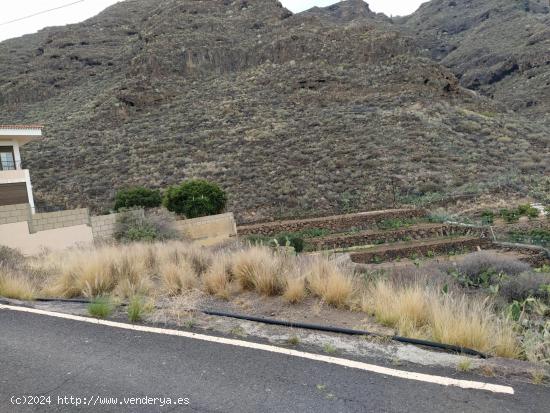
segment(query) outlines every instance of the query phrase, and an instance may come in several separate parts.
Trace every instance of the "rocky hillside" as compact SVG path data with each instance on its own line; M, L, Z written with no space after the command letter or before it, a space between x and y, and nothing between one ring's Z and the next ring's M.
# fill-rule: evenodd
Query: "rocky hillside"
M433 0L422 5L416 13L398 22L427 50L432 57L451 69L460 79L460 84L502 102L510 109L520 112L537 119L543 118L550 125L550 3L546 0Z
M422 54L422 43L382 16L373 14L361 1L353 0L333 8L293 15L274 0L236 1L128 0L81 24L56 28L0 43L0 118L3 123L44 122L45 140L25 147L24 155L40 205L67 206L89 205L97 211L110 207L116 188L139 184L161 188L190 177L204 177L219 182L230 194L230 207L242 221L349 211L443 198L456 193L525 193L550 171L548 128L509 111L508 105L462 87L452 70Z

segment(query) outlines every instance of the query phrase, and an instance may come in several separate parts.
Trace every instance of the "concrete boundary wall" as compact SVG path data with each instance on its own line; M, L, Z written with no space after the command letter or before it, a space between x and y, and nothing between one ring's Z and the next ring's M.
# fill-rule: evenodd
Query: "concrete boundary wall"
M30 204L19 204L0 207L0 244L17 249L27 255L40 253L45 250L59 250L79 245L84 245L93 242L93 237L90 225L90 218L87 209L80 209L47 213L32 214Z
M117 219L121 215L117 213L100 216L90 216L87 209L80 209L47 213L32 214L29 203L0 207L0 244L21 250L25 254L35 254L45 250L57 250L79 245L91 244L95 241L108 241L114 238ZM236 222L232 213L224 214L193 219L179 220L174 216L169 217L175 228L186 238L201 245L212 245L226 240L237 235ZM145 217L144 209L139 209L130 212Z
M62 228L80 225L90 225L90 219L88 210L84 208L80 209L68 210L46 213L38 213L34 214L29 222L30 232L34 233L53 229Z
M202 245L211 245L236 236L237 232L236 222L233 213L227 213L218 215L176 221L175 226L184 236Z
M46 250L54 251L82 245L90 245L93 241L91 229L88 225L79 225L42 231L34 233L30 233L28 223L25 221L0 225L0 245L4 245L8 247L20 250L23 254L28 255L38 254Z
M14 205L0 206L0 225L21 222L29 221L31 216L31 210L29 204L18 204Z
M113 213L113 214L97 216L92 216L90 219L90 223L95 241L108 240L113 239L114 237L115 230L117 219L120 214L118 213ZM144 209L137 209L137 210L128 211L133 214L144 216Z

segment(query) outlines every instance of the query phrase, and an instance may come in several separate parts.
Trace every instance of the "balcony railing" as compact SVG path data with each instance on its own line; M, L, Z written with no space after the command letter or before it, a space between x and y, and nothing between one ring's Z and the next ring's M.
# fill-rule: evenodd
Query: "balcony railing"
M23 170L22 165L20 161L2 160L0 162L0 171L17 170Z

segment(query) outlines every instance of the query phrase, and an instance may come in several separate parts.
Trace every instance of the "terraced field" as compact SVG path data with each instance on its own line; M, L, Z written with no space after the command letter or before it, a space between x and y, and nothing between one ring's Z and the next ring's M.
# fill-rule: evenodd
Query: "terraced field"
M326 251L350 253L352 261L358 263L379 263L404 258L466 252L488 247L491 245L487 228L455 224L430 222L427 211L412 209L372 211L362 213L291 221L282 221L243 226L238 228L239 235L247 237L251 240L268 242L272 239L290 239L299 237L304 239L306 252Z

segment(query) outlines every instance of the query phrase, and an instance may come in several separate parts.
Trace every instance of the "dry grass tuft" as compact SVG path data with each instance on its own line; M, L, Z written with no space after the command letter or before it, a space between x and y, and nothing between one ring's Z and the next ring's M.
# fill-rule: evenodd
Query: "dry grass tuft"
M22 274L0 266L0 296L7 298L26 300L32 300L36 295L36 290L34 284L27 277Z
M61 253L52 254L44 259L44 268L54 274L44 289L48 295L65 297L69 298L81 296L92 297L114 293L124 298L139 294L147 294L152 287L150 277L151 254L147 252L146 246L139 244L134 244L126 246L102 246L90 251L80 250L72 250Z
M228 299L231 295L232 291L230 271L230 266L226 257L221 255L216 256L213 263L203 276L203 289L209 294L217 296L224 299Z
M259 294L270 296L279 294L283 288L283 280L281 276L281 263L280 258L273 253L269 248L255 246L236 252L232 257L232 272L242 288L246 290L256 290Z
M303 301L307 295L306 286L306 281L305 277L301 276L296 276L288 275L285 280L285 286L283 294L283 298L288 302L292 304L295 304Z
M384 280L376 280L363 297L362 303L362 307L364 311L374 314L378 322L386 326L396 327L400 334L416 337L422 336L421 328L426 324L429 318L429 308L428 303L433 297L428 296L427 291L419 285L413 285L401 288L396 296L396 285Z
M328 304L338 307L343 307L350 304L352 296L354 292L354 281L352 276L340 269L336 263L327 259L317 257L311 263L309 267L306 271L306 277L308 289L315 295L321 298Z
M197 287L199 283L198 277L192 265L185 259L181 259L178 263L170 262L165 262L160 265L159 272L162 284L162 288L165 293L171 296L177 295Z
M386 280L381 279L374 282L368 289L364 296L362 304L363 310L374 315L379 322L388 326L395 327L400 334L415 337L424 337L438 342L471 348L504 357L517 357L519 353L519 348L516 336L511 325L496 315L493 307L489 300L465 295L440 294L434 287L417 284L402 286L397 285Z

